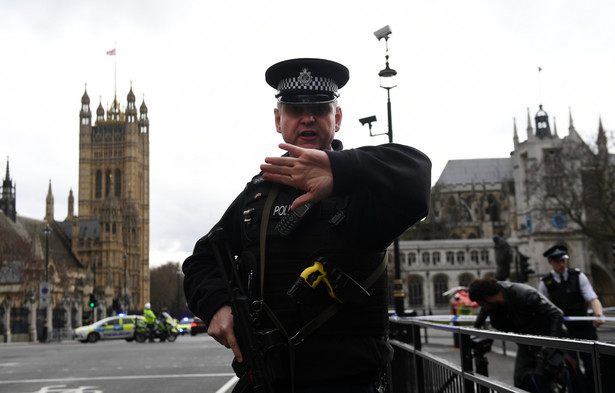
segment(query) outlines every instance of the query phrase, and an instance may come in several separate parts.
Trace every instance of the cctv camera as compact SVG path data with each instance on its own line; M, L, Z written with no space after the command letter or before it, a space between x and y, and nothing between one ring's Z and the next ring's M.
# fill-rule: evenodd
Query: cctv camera
M368 117L359 119L360 123L363 125L367 124L371 125L372 122L376 122L376 116L370 116Z
M391 29L389 25L387 25L382 28L374 32L374 34L378 40L381 40L383 38L387 39L389 34L393 33L392 32Z

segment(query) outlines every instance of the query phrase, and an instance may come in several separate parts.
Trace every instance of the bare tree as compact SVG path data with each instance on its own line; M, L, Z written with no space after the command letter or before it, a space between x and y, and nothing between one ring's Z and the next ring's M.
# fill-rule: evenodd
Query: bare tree
M168 262L165 264L151 269L150 274L150 297L153 310L158 314L165 306L171 315L179 319L183 316L187 316L188 312L183 289L183 276L181 273L181 267L179 262Z
M604 132L600 132L596 146L589 146L581 142L569 141L543 151L543 159L540 164L536 163L529 169L526 187L531 190L533 197L541 199L539 214L546 220L552 220L553 225L574 231L578 231L595 240L615 243L615 167L613 158L608 152ZM572 225L568 225L569 220Z

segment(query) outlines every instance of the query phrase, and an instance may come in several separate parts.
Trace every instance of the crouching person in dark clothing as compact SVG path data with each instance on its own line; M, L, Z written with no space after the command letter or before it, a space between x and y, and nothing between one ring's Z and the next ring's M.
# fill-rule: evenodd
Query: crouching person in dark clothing
M488 316L491 324L495 329L502 331L522 334L560 337L564 335L562 311L531 286L525 284L508 282L499 282L492 278L473 279L469 287L469 297L481 306L475 327L481 327ZM538 382L534 378L539 367L538 363L544 351L539 347L522 344L518 344L518 349L514 372L514 386L533 392L538 390L534 389Z

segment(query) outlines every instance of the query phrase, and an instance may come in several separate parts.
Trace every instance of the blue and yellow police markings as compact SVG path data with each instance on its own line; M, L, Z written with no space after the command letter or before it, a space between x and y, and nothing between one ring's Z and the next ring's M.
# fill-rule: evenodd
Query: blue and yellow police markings
M74 338L83 342L87 341L91 342L95 342L101 339L120 339L124 338L129 340L133 338L134 334L134 321L140 317L138 316L124 316L108 317L94 323L94 324L81 327L75 329L73 334Z
M101 334L102 338L122 337L126 337L132 335L134 329L132 324L122 324L123 320L119 318L109 322L113 322L113 324L106 324L103 326L97 328Z

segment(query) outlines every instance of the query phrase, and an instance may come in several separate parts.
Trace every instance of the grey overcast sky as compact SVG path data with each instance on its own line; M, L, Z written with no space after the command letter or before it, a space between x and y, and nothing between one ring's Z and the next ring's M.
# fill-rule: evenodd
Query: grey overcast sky
M65 220L69 190L78 195L78 136L80 100L86 87L94 110L100 102L106 108L112 102L115 90L123 109L131 83L139 106L144 98L150 117L151 266L186 259L196 241L211 228L267 155L280 155L273 119L274 91L263 81L266 68L275 62L294 57L325 57L342 63L350 69L350 82L341 91L342 127L338 135L347 148L388 142L386 136L371 137L357 119L376 114L375 132L387 131L386 91L379 87L378 71L384 68L385 43L376 39L372 32L388 24L393 32L389 39L390 66L398 71L397 87L391 90L394 140L423 150L433 161L432 182L436 181L449 159L507 157L512 149L514 118L522 141L526 139L527 107L532 118L542 102L560 136L568 135L570 107L577 132L592 143L601 118L606 131L615 129L615 22L615 2L605 1L531 0L421 1L312 0L303 2L273 0L183 1L140 0L136 1L0 0L0 119L0 174L4 180L6 158L10 159L10 175L17 188L17 214L42 220L50 179L55 201L55 220ZM105 55L116 47L116 57Z

